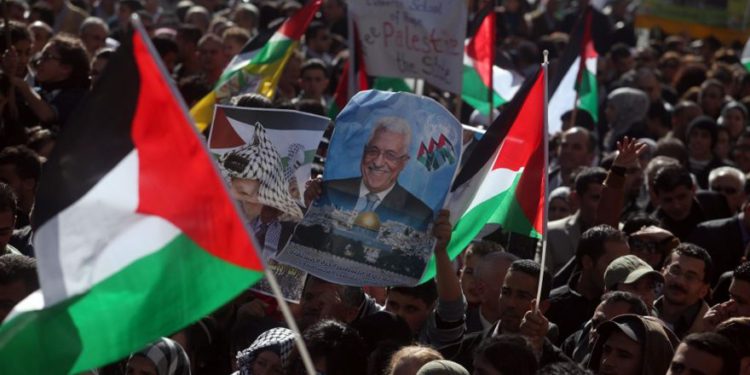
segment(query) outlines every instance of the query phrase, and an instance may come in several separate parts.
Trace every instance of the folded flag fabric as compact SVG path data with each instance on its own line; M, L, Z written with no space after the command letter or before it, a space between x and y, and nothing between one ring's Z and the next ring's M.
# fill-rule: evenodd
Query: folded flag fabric
M197 134L177 91L170 86L147 34L139 27L115 53L97 85L71 118L44 168L34 214L35 238L41 289L20 303L0 327L0 374L78 373L107 364L140 349L162 336L170 335L215 310L262 277L262 266L253 242L209 154Z
M228 66L222 74L212 91L191 108L190 113L193 117L199 130L203 131L208 127L213 117L214 104L228 104L232 97L246 93L259 93L269 98L273 97L279 80L286 64L321 4L323 0L310 0L306 5L286 21L282 25L270 38L263 48L256 53L252 52L251 48L245 48Z
M597 30L600 35L605 34L602 29L600 18L604 17L595 7L587 7L578 20L570 36L570 40L563 54L556 65L556 75L550 77L549 90L549 103L548 110L549 132L552 134L562 129L561 116L566 112L575 108L589 113L596 123L598 119L598 97L596 73L598 55L595 45Z
M451 212L451 222L455 224L447 251L452 259L458 256L474 238L488 228L495 229L499 226L508 231L540 239L543 231L544 189L545 178L544 144L544 71L540 69L532 79L527 80L497 119L492 123L455 179L448 208ZM423 277L423 282L434 276L434 258Z
M467 41L464 53L464 59L462 97L464 101L486 116L490 114L490 107L496 108L510 101L523 82L523 78L513 70L496 65L495 56L495 14L493 7L487 7L477 14L474 24L475 34ZM489 92L492 86L492 103L490 103Z

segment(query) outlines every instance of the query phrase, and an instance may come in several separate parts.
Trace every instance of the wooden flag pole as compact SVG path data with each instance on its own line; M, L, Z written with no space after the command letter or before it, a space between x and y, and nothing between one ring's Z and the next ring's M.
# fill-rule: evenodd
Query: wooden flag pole
M548 50L544 50L542 68L543 69L544 95L543 140L542 144L544 156L544 163L543 167L544 183L543 187L544 193L544 200L542 216L543 229L542 238L542 252L540 262L540 271L536 301L536 309L538 309L541 299L545 268L547 248L548 207L549 203L548 195L549 174L546 172L549 164L549 151L548 112L549 101L548 82L548 76L549 54Z

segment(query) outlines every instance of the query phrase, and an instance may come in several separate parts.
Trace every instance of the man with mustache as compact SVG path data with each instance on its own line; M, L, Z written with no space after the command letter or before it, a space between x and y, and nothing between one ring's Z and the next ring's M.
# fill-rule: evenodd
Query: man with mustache
M703 300L709 291L712 272L712 259L706 250L696 245L689 243L682 243L673 250L662 271L665 279L665 285L663 297L657 299L654 305L658 317L664 321L681 339L691 333L704 331L704 324L703 318L710 306Z
M360 212L371 211L377 214L381 221L396 217L401 221L405 219L407 224L423 231L433 219L433 211L424 203L404 188L398 182L398 177L410 158L409 147L411 140L411 128L405 120L397 117L386 116L376 120L374 128L364 148L360 165L361 177L327 181L322 184L332 204L340 209L353 210Z

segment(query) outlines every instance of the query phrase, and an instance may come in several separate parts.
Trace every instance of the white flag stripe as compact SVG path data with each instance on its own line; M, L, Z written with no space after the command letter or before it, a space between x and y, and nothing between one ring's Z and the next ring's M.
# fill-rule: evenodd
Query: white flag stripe
M548 130L550 134L554 134L562 129L562 122L560 118L565 112L574 108L575 106L576 95L575 86L578 70L580 63L580 57L577 57L571 65L560 83L554 93L549 99L548 114Z
M96 284L141 258L159 250L181 232L178 228L160 217L137 214L139 187L139 165L137 153L134 149L114 168L80 199L41 227L35 236L36 247L45 251L39 257L39 273L46 304L51 305L68 298L85 292ZM62 273L63 286L59 284L61 278L51 276Z

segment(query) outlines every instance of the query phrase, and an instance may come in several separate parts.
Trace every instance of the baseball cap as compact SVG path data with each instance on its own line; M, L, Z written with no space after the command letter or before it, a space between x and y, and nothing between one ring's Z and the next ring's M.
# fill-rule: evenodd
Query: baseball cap
M662 282L664 281L663 275L655 270L646 262L634 255L626 255L618 258L611 262L604 273L604 277L605 287L609 290L613 290L616 285L621 283L626 284L630 284L648 275L652 275Z
M631 314L626 314L615 317L611 320L601 323L596 329L600 337L608 336L615 330L620 331L634 341L639 343L643 343L645 339L645 330L644 325L639 316Z

